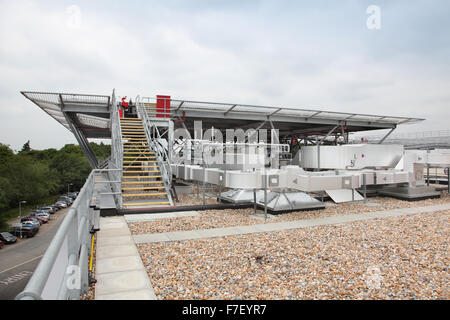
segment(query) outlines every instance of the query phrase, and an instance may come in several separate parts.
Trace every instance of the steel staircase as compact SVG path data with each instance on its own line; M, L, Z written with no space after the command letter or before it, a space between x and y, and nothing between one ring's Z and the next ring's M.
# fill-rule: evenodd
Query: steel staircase
M153 149L147 138L142 119L138 118L121 118L120 123L123 145L122 195L123 203L123 208L146 208L164 206L171 206L172 202L169 189L164 180L164 176L161 172L161 164L157 156L157 152Z

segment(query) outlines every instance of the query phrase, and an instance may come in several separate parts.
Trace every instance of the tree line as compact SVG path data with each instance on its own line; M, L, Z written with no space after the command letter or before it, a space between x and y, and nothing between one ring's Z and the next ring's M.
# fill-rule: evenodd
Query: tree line
M19 201L25 200L29 204L41 204L41 200L50 196L61 194L67 192L69 183L71 191L80 190L84 184L91 170L89 164L82 151L80 146L72 144L68 144L58 150L53 148L42 150L34 150L30 148L30 143L28 140L19 152L15 153L8 145L0 143L0 212L18 206ZM90 144L99 161L106 159L110 156L110 145L91 143Z

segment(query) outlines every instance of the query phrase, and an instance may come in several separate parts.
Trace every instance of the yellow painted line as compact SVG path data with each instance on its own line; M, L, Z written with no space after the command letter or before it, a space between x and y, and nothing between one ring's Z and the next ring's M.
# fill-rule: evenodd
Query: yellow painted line
M96 234L93 234L91 238L91 252L90 256L89 271L92 271L93 261L94 245L94 235Z

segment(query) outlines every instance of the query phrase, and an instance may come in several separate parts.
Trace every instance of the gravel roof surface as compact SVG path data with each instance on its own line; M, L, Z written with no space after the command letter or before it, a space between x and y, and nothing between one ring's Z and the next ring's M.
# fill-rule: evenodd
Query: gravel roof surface
M200 216L160 219L152 221L129 223L130 230L133 235L139 234L156 233L202 229L250 225L264 223L321 218L331 216L361 213L413 207L417 207L429 205L435 205L450 202L450 196L445 196L438 199L430 199L419 201L411 202L390 198L379 197L369 199L368 204L360 203L347 203L335 204L328 201L329 207L321 210L299 211L281 214L276 215L267 220L255 217L253 209L237 209L215 210L199 211ZM261 210L257 210L260 215Z
M153 287L159 299L450 299L449 284L450 280L449 261L450 210L439 212L364 221L337 225L321 226L291 230L216 238L137 245L147 270Z

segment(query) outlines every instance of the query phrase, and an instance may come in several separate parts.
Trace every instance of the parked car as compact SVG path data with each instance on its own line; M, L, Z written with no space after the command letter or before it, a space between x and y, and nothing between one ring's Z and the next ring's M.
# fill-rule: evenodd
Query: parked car
M22 218L20 222L23 223L27 223L27 222L35 225L39 227L39 226L43 223L36 218L34 217L25 217L23 218Z
M33 212L40 213L44 213L49 215L50 217L50 212L47 210L41 209L37 209Z
M61 209L62 209L67 207L67 203L62 201L59 201L54 204L56 205Z
M21 223L14 225L11 233L16 236L24 237L28 238L32 237L38 232L39 228L38 226L29 222L23 222L25 223Z
M41 212L38 212L35 217L40 220L45 220L44 224L45 223L47 223L50 219L50 214Z
M43 206L45 207L41 207L40 210L43 210L49 212L51 214L53 214L57 211L51 206Z
M58 202L63 201L61 202L66 202L68 206L72 204L72 202L73 202L71 198L64 196L60 196L57 200Z
M41 211L37 211L37 215L43 216L49 219L50 219L51 215L50 213L46 211L40 210Z
M4 244L1 240L0 242L0 248L1 250L4 246Z
M50 219L45 216L43 216L38 214L35 216L34 217L42 224L48 223L49 220Z
M55 211L55 212L60 210L62 208L59 208L59 207L55 205L51 205L51 206Z
M6 244L11 244L16 242L17 241L17 237L8 232L1 232L0 235L0 241L1 241Z
M75 200L77 196L78 195L76 195L73 193L67 193L63 195L70 198L73 200Z
M29 215L34 216L40 215L43 216L47 218L50 218L50 213L48 211L44 210L36 210Z

